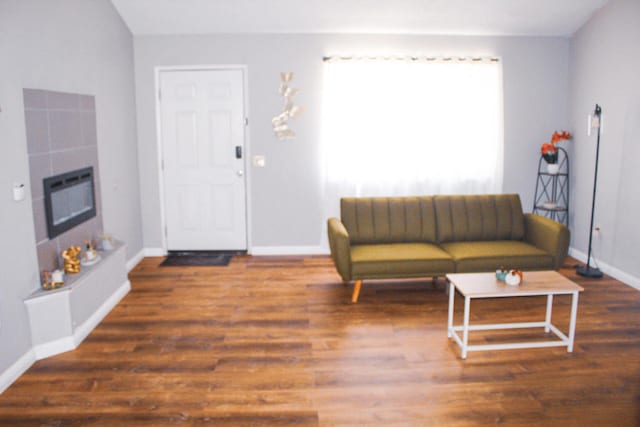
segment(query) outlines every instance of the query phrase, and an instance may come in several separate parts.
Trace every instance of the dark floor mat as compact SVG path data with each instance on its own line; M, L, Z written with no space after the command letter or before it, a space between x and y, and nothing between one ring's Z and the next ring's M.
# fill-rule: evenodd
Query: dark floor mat
M232 254L169 254L165 260L159 266L227 266L232 258Z

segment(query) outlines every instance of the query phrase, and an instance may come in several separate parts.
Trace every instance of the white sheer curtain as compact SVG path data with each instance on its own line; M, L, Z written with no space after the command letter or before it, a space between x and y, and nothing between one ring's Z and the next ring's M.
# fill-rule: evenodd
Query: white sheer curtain
M325 176L326 214L334 217L339 212L339 198L347 196L378 196L490 193L500 192L502 188L503 124L501 63L494 59L426 59L330 59L325 62L325 79L322 134Z

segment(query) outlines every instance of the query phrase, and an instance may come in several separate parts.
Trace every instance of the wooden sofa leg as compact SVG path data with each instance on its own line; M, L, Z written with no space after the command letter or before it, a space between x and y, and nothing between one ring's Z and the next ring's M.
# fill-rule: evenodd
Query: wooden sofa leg
M352 303L357 303L358 299L362 284L362 280L356 280L355 283L354 290L352 296Z

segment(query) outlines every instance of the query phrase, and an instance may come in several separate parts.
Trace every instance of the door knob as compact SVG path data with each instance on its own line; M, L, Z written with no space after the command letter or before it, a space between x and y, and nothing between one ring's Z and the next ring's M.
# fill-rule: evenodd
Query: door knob
M241 177L242 175L243 177L243 171L241 170L239 170L235 173L237 173L237 175Z

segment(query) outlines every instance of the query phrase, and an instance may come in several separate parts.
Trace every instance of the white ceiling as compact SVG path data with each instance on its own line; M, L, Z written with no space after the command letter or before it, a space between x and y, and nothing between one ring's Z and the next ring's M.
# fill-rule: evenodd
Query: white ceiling
M591 15L610 0L111 0L134 35L159 34L261 33L351 33L497 35L565 36L570 36L588 20Z

